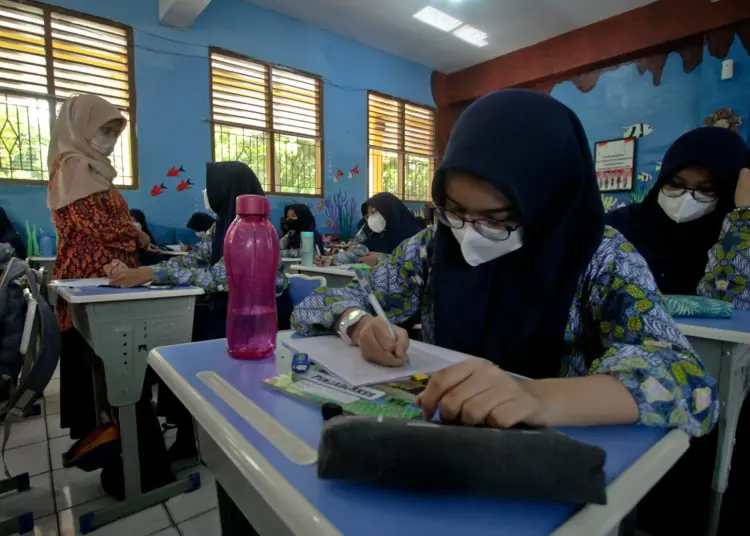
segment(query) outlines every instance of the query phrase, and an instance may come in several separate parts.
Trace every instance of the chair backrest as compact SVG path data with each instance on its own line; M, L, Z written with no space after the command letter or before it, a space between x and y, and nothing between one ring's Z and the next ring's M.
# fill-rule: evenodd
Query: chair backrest
M287 276L289 280L289 291L292 302L294 306L298 305L301 302L318 288L327 286L327 279L323 276L309 276L305 274L291 274Z

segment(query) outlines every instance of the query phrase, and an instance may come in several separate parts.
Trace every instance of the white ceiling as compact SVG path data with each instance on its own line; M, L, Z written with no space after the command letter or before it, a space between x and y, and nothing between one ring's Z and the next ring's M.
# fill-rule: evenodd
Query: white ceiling
M446 73L452 72L493 58L650 3L656 0L246 0L251 3L279 12L340 35ZM413 19L412 15L428 4L484 31L489 35L489 45L477 48L451 35Z

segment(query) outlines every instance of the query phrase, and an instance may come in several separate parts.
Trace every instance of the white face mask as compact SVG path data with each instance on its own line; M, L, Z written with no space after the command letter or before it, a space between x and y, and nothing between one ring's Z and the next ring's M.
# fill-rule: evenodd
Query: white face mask
M474 228L472 224L465 223L463 228L458 229L450 228L454 236L461 246L461 250L465 260L469 265L474 267L493 260L517 250L523 246L522 226L511 233L507 240L501 241L494 241L487 238L478 233Z
M376 233L381 233L385 230L386 222L384 218L381 214L377 213L373 213L368 216L367 223L371 230Z
M133 222L135 226L139 231L142 230L142 226L139 222L135 221Z
M206 232L200 231L195 232L195 233L198 238L202 240L206 234Z
M692 195L688 192L678 197L670 197L660 191L658 197L658 204L669 218L678 223L684 223L693 221L714 211L718 202L718 198L708 202L700 202L694 199Z
M207 189L203 189L202 192L204 201L204 205L206 209L206 210L211 211L213 212L210 205L207 192Z
M91 139L90 144L92 148L94 148L98 152L106 156L108 156L113 153L115 146L117 142L117 137L108 136L97 134Z

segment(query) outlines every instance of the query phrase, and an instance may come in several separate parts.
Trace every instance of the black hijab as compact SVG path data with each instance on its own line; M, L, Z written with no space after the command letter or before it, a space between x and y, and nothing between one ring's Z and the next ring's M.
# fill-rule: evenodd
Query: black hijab
M4 242L10 244L14 249L18 258L25 259L27 255L27 251L24 243L20 236L15 229L12 224L4 209L0 207L0 242Z
M202 212L196 212L191 216L186 225L187 228L197 233L200 232L206 232L215 224L215 219L210 215L206 213Z
M369 199L365 204L375 207L385 220L387 228L381 233L372 232L363 244L371 251L390 254L402 242L420 232L424 227L408 209L401 200L391 193L385 192L376 194Z
M431 288L434 298L435 336L437 345L488 359L508 371L536 378L558 376L562 357L570 351L564 340L564 333L579 280L602 240L604 214L588 142L580 121L570 109L547 95L527 90L505 90L492 93L477 100L463 112L453 129L445 154L433 180L433 197L437 206L444 206L446 170L462 170L488 182L509 198L522 218L524 245L519 250L473 268L466 262L450 228L438 224Z
M258 195L265 196L262 186L252 169L242 162L233 161L208 163L206 173L207 194L210 207L216 214L216 228L213 236L211 258L211 265L216 263L223 258L224 239L229 227L236 217L236 197L243 195Z
M305 205L300 203L286 206L284 214L286 216L289 210L293 210L297 216L296 220L286 218L286 225L289 231L295 231L288 237L287 248L292 249L299 249L301 244L301 232L313 232L315 245L323 252L323 244L322 237L317 230L316 221L310 209Z
M724 218L734 207L735 191L739 174L744 165L748 149L741 137L728 129L716 127L702 127L684 134L674 142L665 155L658 180L642 203L628 206L608 214L605 222L622 232L644 257L655 277L659 288L664 294L681 294L694 295L698 284L704 274L708 252L718 239ZM690 166L702 166L709 170L716 185L719 201L714 211L692 222L676 223L666 215L658 203L660 189L673 175Z
M138 209L131 209L130 212L131 218L133 219L141 225L141 230L147 234L154 245L156 245L153 235L148 227L145 216L144 212Z

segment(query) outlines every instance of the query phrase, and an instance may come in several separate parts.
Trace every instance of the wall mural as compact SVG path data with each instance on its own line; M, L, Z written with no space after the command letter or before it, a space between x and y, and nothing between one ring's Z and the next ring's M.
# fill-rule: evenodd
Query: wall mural
M735 112L729 108L720 108L704 119L704 124L707 126L712 126L729 129L739 134L739 129L743 122L742 118Z
M325 223L331 230L333 234L339 234L341 241L347 241L353 236L356 231L355 224L359 221L356 201L354 196L342 191L339 191L324 200L324 206L325 214L327 218Z

